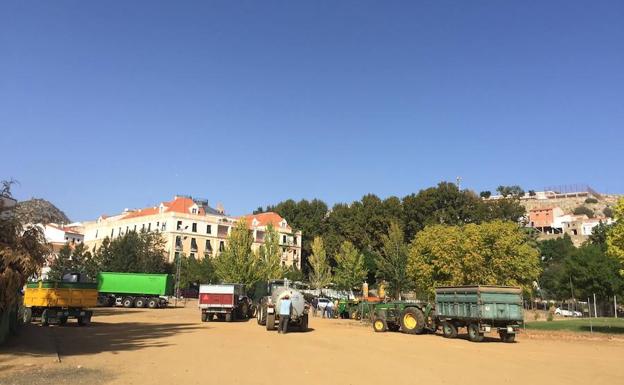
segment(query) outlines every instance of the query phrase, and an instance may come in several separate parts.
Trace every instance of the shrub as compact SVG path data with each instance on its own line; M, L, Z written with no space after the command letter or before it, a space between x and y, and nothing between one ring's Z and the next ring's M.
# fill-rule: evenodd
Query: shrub
M592 197L588 197L585 201L586 204L594 204L598 203L598 200L597 199Z
M604 216L609 218L613 218L614 212L612 208L610 207L605 207L603 210L603 212Z
M594 211L590 208L582 205L575 208L573 212L574 215L587 215L588 218L593 218L595 215Z
M547 316L547 321L553 321L554 317L555 309L552 305L548 311Z

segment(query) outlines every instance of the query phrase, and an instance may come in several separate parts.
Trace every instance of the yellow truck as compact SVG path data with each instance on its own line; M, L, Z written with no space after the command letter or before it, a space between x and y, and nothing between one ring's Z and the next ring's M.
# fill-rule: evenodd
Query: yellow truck
M35 318L40 319L42 325L57 324L64 325L69 318L76 318L79 325L89 325L93 313L88 308L95 307L97 303L98 292L97 283L69 282L50 282L40 281L27 284L24 295L24 322L29 323Z

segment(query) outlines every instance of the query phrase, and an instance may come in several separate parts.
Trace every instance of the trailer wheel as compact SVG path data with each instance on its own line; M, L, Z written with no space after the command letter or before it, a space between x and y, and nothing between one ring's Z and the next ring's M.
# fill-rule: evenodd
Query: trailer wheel
M456 338L458 333L455 325L449 322L443 322L442 324L442 328L443 336L446 338Z
M41 322L42 326L48 326L49 324L48 309L44 309L41 315Z
M58 318L59 322L59 325L65 325L67 323L68 319L68 317L66 316L62 316Z
M87 326L90 324L91 320L91 316L89 315L83 315L85 316L81 316L77 317L78 325L81 326Z
M412 334L421 334L425 327L425 318L423 313L420 309L413 307L408 307L404 309L401 315L400 324L401 322L401 329L403 333Z
M122 302L123 307L128 308L129 308L133 307L134 303L133 299L130 297L125 297Z
M134 306L138 308L142 308L146 306L146 300L145 298L140 297L136 299L135 298Z
M266 329L269 331L275 330L275 314L267 314L266 321Z
M201 315L201 321L203 322L207 322L208 320L208 313L202 312Z
M147 302L147 304L148 308L153 309L158 307L158 301L156 299L152 298L150 298Z
M27 307L27 308L24 309L23 316L23 322L26 323L31 323L32 319L32 308Z
M476 323L472 323L468 325L468 336L470 341L475 342L479 342L483 341L484 337L482 333L481 333L479 329L479 325Z
M233 314L230 312L231 313L226 313L225 316L225 321L228 322L232 322L233 318Z
M380 317L376 317L373 322L373 328L375 332L386 332L388 329L386 321L382 318Z
M499 334L501 340L506 343L513 343L515 340L515 333L508 333L505 331L500 331Z

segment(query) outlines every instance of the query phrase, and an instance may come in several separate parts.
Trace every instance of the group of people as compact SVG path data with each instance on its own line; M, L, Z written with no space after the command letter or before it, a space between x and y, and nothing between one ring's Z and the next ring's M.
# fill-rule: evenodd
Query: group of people
M314 298L311 304L313 308L313 312L312 313L314 317L319 316L319 312L322 318L334 318L336 312L338 308L338 300L332 301L323 302L319 302L318 298Z

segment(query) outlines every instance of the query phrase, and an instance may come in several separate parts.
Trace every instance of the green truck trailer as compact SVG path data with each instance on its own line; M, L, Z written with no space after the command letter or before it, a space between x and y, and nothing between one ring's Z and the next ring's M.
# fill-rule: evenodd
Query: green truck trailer
M457 287L440 287L435 290L436 297L435 310L437 321L441 327L444 337L455 338L458 333L458 328L467 327L469 340L476 342L482 341L486 332L497 331L502 341L507 342L512 342L523 321L522 289L516 287L494 286L459 286Z
M168 303L168 297L173 294L173 276L168 274L123 273L111 272L103 272L98 275L98 304L102 306L144 307L153 308L166 307Z

